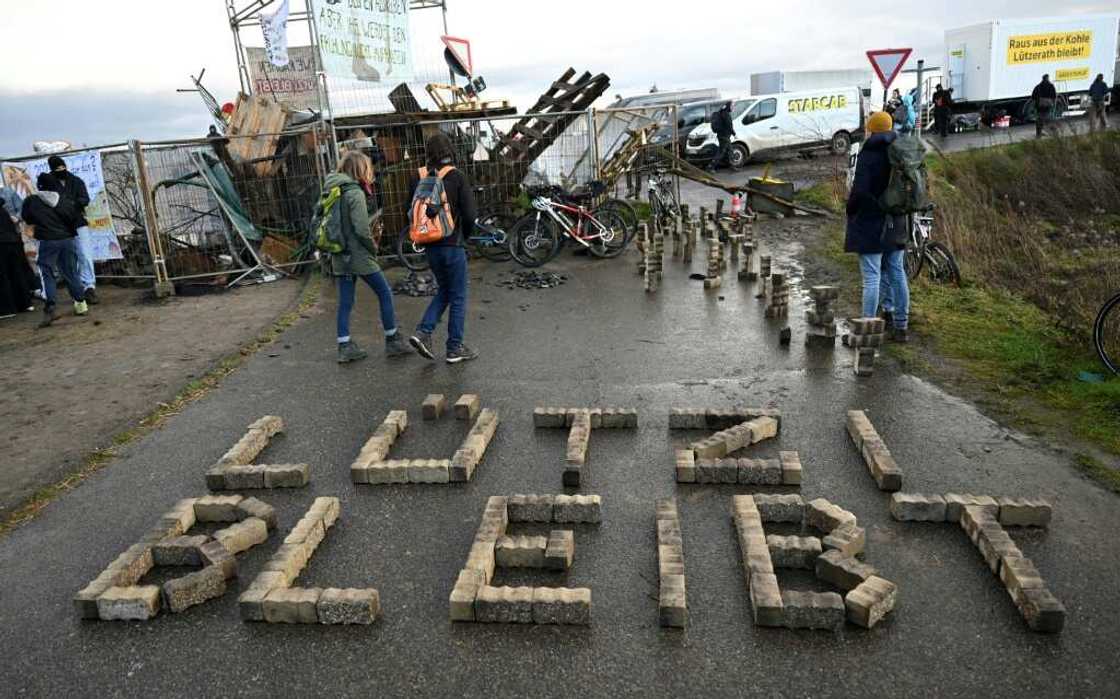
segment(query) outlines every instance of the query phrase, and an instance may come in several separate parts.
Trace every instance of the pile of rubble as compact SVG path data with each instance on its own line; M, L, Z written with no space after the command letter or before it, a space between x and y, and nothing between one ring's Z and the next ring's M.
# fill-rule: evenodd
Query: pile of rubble
M495 282L495 286L504 287L510 289L518 288L525 289L547 289L560 286L568 281L567 275L550 272L530 271L511 272L508 277Z
M410 272L408 276L393 286L393 293L397 295L404 295L412 297L426 297L435 296L437 292L437 285L434 276L429 273L424 273Z

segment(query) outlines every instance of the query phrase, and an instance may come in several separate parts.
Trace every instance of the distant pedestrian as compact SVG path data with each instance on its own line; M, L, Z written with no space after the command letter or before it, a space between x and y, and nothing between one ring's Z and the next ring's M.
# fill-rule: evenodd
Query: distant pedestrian
M1099 127L1102 131L1108 128L1108 124L1106 112L1107 108L1106 101L1111 90L1105 81L1103 74L1098 74L1089 89L1089 100L1088 112L1090 132L1095 132Z
M96 280L93 245L93 237L84 214L86 208L90 203L90 197L84 181L69 171L65 161L58 155L48 157L48 165L50 169L50 182L45 188L72 200L77 212L75 224L79 243L79 278L85 290L85 296L88 303L96 305L99 301L96 291Z
M431 301L415 333L409 340L413 347L425 358L434 359L432 334L441 321L444 312L449 309L448 332L446 343L446 360L449 364L477 359L478 353L464 345L468 274L466 252L464 242L473 232L478 213L473 191L467 176L455 167L453 146L449 137L440 131L430 137L425 144L426 165L420 169L411 189L415 198L418 186L430 176L441 180L444 195L441 202L429 202L427 215L429 220L450 215L451 233L437 242L425 244L425 254L438 285L437 294Z
M894 122L894 129L901 135L906 135L912 133L915 127L916 121L916 114L913 104L913 99L912 95L908 93L900 98L899 104L892 113L892 118Z
M939 82L932 97L934 108L934 118L936 131L942 139L948 138L951 118L951 109L952 101L951 90L945 90Z
M376 249L372 240L366 194L375 177L369 157L352 150L341 159L337 172L327 175L323 188L328 192L336 187L340 188L341 197L335 205L339 210L337 224L341 226L341 237L345 242L341 252L330 255L331 272L338 280L337 338L339 363L347 363L365 358L368 354L351 339L350 317L354 304L358 279L363 280L378 297L381 324L385 337L386 355L392 357L411 354L398 331L392 291L376 260Z
M868 117L867 130L870 135L859 152L855 175L846 208L847 216L845 252L859 254L863 288L862 301L862 317L875 317L879 312L882 276L886 274L890 287L890 301L892 316L891 339L904 343L908 338L909 290L904 266L905 242L908 235L905 216L889 216L882 207L879 199L887 189L891 173L888 149L898 136L892 129L892 118L887 112L878 112Z
M21 202L18 195L11 188L0 188L0 319L10 317L18 313L34 310L32 293L35 277L30 270L24 250L23 239L17 223Z
M717 139L718 144L716 152L707 170L714 172L727 160L730 152L731 139L735 136L733 121L731 115L731 102L727 102L718 110L714 113L711 119L711 128Z
M21 208L21 217L24 222L34 227L34 237L39 243L37 263L41 270L46 303L41 327L47 327L60 317L56 307L56 285L54 276L56 268L61 272L73 301L74 313L80 316L88 314L85 290L80 281L78 268L80 256L77 234L72 222L79 216L73 204L68 198L43 188L50 185L50 177L46 172L37 178L40 191L25 198Z
M1040 82L1034 89L1031 96L1036 112L1036 138L1042 138L1043 133L1054 118L1054 112L1057 102L1057 95L1056 88L1050 80L1048 74L1044 74Z

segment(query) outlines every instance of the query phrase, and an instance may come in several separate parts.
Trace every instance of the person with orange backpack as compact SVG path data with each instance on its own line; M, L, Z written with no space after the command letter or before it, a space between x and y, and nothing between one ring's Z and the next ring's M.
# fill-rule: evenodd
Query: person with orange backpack
M441 322L444 311L450 309L446 347L446 362L452 364L475 359L479 355L463 343L467 300L467 261L464 240L472 234L478 213L472 188L466 175L454 167L452 143L446 134L439 132L430 137L425 144L426 166L419 169L417 179L413 184L413 193L408 234L418 247L423 247L431 270L437 282L437 293L430 303L415 333L409 340L418 353L430 360L435 360L432 337L436 326Z

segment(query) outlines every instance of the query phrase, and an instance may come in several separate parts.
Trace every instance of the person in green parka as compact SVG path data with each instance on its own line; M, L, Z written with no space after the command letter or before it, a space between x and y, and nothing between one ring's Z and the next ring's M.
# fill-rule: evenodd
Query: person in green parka
M337 338L339 363L346 363L362 359L368 355L352 340L350 332L350 315L354 304L357 280L361 278L377 295L380 308L380 317L386 340L386 355L392 357L407 355L412 353L401 337L397 327L392 292L376 260L375 249L370 233L370 221L366 197L374 178L372 162L366 155L352 150L342 158L337 171L326 178L324 187L326 192L337 186L341 188L342 197L339 202L345 246L342 252L330 255L331 271L338 280Z

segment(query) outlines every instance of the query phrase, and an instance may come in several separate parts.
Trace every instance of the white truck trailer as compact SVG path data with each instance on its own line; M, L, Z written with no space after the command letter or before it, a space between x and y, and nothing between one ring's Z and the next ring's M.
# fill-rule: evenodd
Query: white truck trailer
M1000 111L1019 121L1034 121L1035 106L1029 97L1043 75L1048 73L1059 95L1057 113L1084 110L1088 88L1098 74L1103 74L1107 83L1112 85L1117 64L1120 15L1102 15L1098 14L1048 18L998 20L946 31L945 38L946 56L943 71L948 81L944 87L952 88L956 111L978 111L993 117Z
M863 91L865 97L870 97L875 76L870 68L854 69L789 71L774 71L750 74L751 95L762 95L857 86Z

